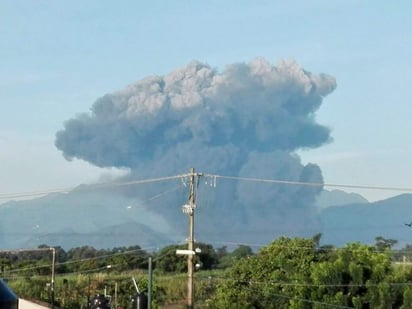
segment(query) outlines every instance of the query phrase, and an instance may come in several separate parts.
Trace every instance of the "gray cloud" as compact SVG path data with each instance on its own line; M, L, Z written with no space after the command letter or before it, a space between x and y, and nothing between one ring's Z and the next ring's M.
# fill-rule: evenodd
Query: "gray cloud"
M57 132L55 144L67 159L79 158L101 167L129 167L132 175L140 178L149 176L170 175L187 171L190 166L204 172L291 180L322 181L321 170L314 165L303 166L295 153L297 149L318 147L331 140L329 128L318 124L315 119L315 114L325 97L336 88L335 78L325 74L316 75L306 71L293 61L282 61L276 66L263 59L256 59L251 62L231 64L221 71L199 62L193 62L164 76L149 77L132 84L120 91L103 96L94 103L90 112L68 120L61 131ZM220 201L239 205L239 215L234 215L239 222L253 224L253 218L247 209L253 203L273 211L282 208L309 209L319 189L281 186L267 190L258 185L222 184L224 197ZM252 197L251 192L258 192L258 198ZM246 215L248 220L241 219Z

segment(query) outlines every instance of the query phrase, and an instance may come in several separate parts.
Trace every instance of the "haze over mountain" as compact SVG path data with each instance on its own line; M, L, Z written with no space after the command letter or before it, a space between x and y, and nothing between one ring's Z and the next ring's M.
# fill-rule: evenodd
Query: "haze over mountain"
M160 215L140 208L138 200L115 194L79 189L66 194L53 194L43 197L30 200L11 202L0 205L0 247L5 248L31 248L41 244L58 245L68 248L83 245L93 245L100 248L106 248L124 245L138 244L142 246L160 246L166 243L174 242L177 238L169 224Z
M360 204L364 203L368 203L368 200L361 195L356 193L349 193L339 190L323 190L316 198L316 206L320 209L335 206L340 206L348 204L353 204L357 203Z
M394 239L398 241L400 245L408 244L412 243L412 229L405 224L412 222L412 194L404 194L372 203L364 203L350 204L342 206L325 208L320 214L323 232L322 243L328 244L329 243L340 246L348 242L358 241L371 244L375 242L375 238L379 236L389 239Z
M159 198L164 207L169 207L175 211L165 217L163 213L154 211L153 202L140 203L139 200L120 195L82 188L66 194L54 194L44 197L27 201L9 202L0 206L1 227L0 232L0 249L32 248L42 244L61 246L66 249L90 244L96 248L112 248L122 246L138 245L149 250L155 250L172 243L184 243L187 233L187 217L181 212L180 205L168 205L167 195ZM366 243L374 243L375 237L381 236L398 240L402 244L411 242L408 235L412 235L412 230L404 224L412 221L412 195L407 194L381 201L372 203L361 203L319 208L318 218L322 228L316 231L322 233L321 244L332 244L338 246L351 242L360 241ZM197 229L195 236L197 240L220 245L231 243L250 243L251 238L255 240L253 244L262 245L274 239L276 235L268 235L264 227L256 226L252 227L244 225L244 233L239 233L230 226L225 225L214 233ZM204 209L212 206L204 199L196 210L196 222L210 222ZM344 197L345 193L334 190L327 193L331 200ZM266 215L272 217L280 215L275 211ZM346 199L353 200L353 195L347 194ZM283 235L291 236L288 231L284 230ZM144 205L150 205L148 209Z

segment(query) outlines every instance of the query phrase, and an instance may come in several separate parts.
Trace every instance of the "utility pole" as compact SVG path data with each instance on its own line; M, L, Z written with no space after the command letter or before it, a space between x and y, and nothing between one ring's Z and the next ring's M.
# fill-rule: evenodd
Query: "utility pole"
M51 308L54 309L55 288L55 272L56 254L56 250L53 246L49 249L52 250L52 266L51 283Z
M147 308L147 309L151 309L152 293L152 257L149 257L148 270L148 298L147 303L148 301Z
M187 214L189 218L189 226L188 249L188 274L187 297L187 309L193 309L194 303L193 299L194 291L193 275L194 271L194 265L193 261L194 257L194 209L196 208L195 199L195 180L196 176L194 168L191 168L189 175L189 191L188 204L182 207L183 213Z

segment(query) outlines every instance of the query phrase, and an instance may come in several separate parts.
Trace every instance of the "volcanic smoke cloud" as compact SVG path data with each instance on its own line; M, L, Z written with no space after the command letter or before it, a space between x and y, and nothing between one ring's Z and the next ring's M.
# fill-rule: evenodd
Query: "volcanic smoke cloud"
M100 167L128 167L133 177L140 178L173 175L187 172L190 166L201 172L246 177L258 177L296 181L322 181L321 170L311 163L303 167L295 151L304 148L316 148L330 140L330 129L315 122L315 113L321 105L323 98L336 88L335 78L324 74L316 75L306 71L293 61L284 61L275 66L263 59L257 59L247 64L239 63L229 65L222 73L201 62L194 62L165 76L148 77L114 93L105 95L94 103L90 113L81 115L66 122L63 130L57 133L55 143L67 159L79 158ZM313 219L313 201L320 188L264 185L257 183L234 182L221 185L223 197L218 200L225 204L226 209L237 209L236 215L230 211L232 217L243 227L270 222L279 229L294 231L317 220ZM259 214L253 214L258 209Z

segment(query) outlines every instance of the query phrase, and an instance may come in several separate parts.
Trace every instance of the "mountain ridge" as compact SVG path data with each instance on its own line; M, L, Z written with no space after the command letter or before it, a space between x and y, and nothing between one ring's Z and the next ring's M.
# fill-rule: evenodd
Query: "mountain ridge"
M324 209L320 214L322 225L324 232L323 242L328 243L333 243L336 245L343 245L348 242L358 241L369 244L374 243L376 237L380 236L397 240L401 243L406 243L411 242L406 237L409 231L412 237L412 230L408 230L404 223L412 222L412 194L402 194L397 196L371 203L351 204Z
M160 208L144 203L137 198L109 192L93 192L79 189L66 193L55 193L31 200L13 201L0 205L0 248L12 249L26 247L32 248L42 244L67 248L88 245L106 249L112 247L135 245L150 247L160 247L173 243L184 243L187 232L187 219L178 206L170 208L165 215ZM318 207L317 219L320 223L320 230L316 226L311 234L302 235L309 236L318 232L322 233L321 243L340 246L346 243L356 241L372 243L377 236L396 239L403 243L409 241L405 237L409 231L412 237L412 230L408 230L404 223L412 222L412 194L404 194L368 204L360 195L346 194L334 189L325 193L330 196L336 194L331 200L341 199L342 204L349 201L359 201L354 203ZM281 230L276 234L267 232L264 219L257 227L256 221L245 219L237 223L238 231L227 236L239 243L246 243L276 239L279 235L300 236L288 229ZM203 222L211 225L211 230L206 231L204 225L197 230L198 235L209 235L199 240L206 242L218 242L224 230L226 235L233 229L232 225L218 229L216 223L211 222L205 209L201 207L197 211ZM270 213L270 208L264 208L265 216L278 216L275 210ZM168 204L166 200L159 204Z

